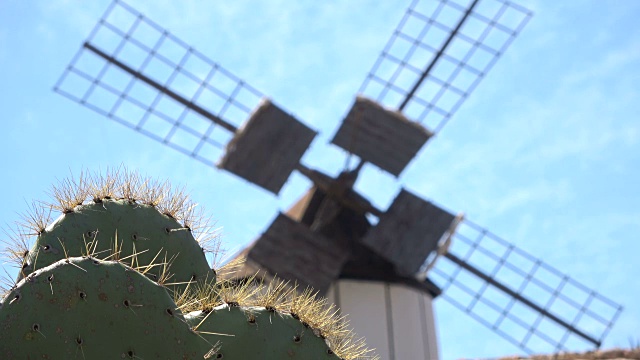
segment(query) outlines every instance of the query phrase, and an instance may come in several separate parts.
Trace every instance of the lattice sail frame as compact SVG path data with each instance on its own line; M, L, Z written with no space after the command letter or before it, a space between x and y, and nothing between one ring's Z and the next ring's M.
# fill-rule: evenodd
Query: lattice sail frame
M448 254L439 257L429 272L430 279L443 290L441 297L515 345L530 353L553 353L584 348L589 345L600 345L621 313L622 306L580 283L539 259L511 244L485 229L465 219L458 226L452 237ZM478 270L490 279L483 279L459 265L460 261ZM511 296L491 283L506 287L517 295ZM538 311L527 305L526 300L544 311ZM573 332L560 324L558 320L574 328Z
M430 0L414 0L409 7L361 86L359 93L378 102L388 108L400 110L409 118L423 125L437 134L505 51L531 18L532 12L516 4L502 0Z
M122 1L114 0L110 5L84 44L75 56L54 87L55 91L99 113L210 166L214 166L224 147L241 123L248 118L264 96L257 90L246 83ZM128 67L129 71L115 65L114 61Z

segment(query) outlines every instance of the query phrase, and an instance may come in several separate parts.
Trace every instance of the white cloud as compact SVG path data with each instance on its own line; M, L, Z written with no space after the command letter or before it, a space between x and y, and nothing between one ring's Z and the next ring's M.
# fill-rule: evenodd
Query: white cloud
M101 13L108 5L108 1L84 2L80 2L73 0L63 0L65 1L43 2L38 2L36 5L42 16L43 23L39 24L39 28L48 33L51 33L51 37L55 36L56 32L61 30L58 26L62 25L75 29L80 33L87 33L92 29Z
M605 54L603 58L597 59L586 59L580 68L569 74L563 80L563 86L569 87L581 85L595 80L604 81L611 78L614 75L618 75L629 66L636 66L640 60L640 41L633 41L624 47L616 49Z

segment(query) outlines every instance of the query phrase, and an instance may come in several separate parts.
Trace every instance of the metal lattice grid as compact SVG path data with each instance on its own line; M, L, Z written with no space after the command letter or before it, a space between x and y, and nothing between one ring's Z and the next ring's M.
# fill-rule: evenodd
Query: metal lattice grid
M101 18L89 37L75 56L55 86L55 91L103 115L209 165L214 165L226 144L240 125L258 105L263 95L240 79L120 0L114 0Z
M468 220L464 220L457 228L448 253L439 258L435 266L429 273L430 277L443 291L442 297L512 343L531 353L552 353L564 350L582 348L589 344L599 347L622 311L622 306L567 276L556 269ZM480 276L473 271L480 271Z
M532 15L530 11L516 4L502 0L414 0L408 9L359 90L360 94L375 100L389 108L400 110L409 118L426 126L436 134L443 127L524 27Z

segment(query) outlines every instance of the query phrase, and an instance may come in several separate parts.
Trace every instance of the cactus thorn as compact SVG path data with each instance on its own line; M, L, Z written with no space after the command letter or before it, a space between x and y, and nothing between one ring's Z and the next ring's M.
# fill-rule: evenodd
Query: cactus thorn
M85 357L83 346L84 341L82 337L79 334L76 338L76 343L78 346L76 349L76 354L75 356L77 357L78 350L80 350L83 359L87 359Z
M52 284L54 279L54 275L52 274L48 276L47 279L48 282L51 290L51 294L54 295L54 292Z
M25 234L34 236L42 234L51 220L51 213L52 209L50 206L48 213L45 206L40 203L34 201L27 204L27 212L21 215L21 220L16 223L26 229L31 230L31 233Z
M132 254L119 259L117 260L123 262L128 259L131 258L132 260L132 265L129 267L134 268L133 263L137 260L137 256L144 253L148 252L148 249L143 250L139 252L136 252L135 249L135 244L134 247L134 253Z
M46 337L40 330L40 325L37 323L33 323L31 329L34 331L38 333L44 337L45 339Z

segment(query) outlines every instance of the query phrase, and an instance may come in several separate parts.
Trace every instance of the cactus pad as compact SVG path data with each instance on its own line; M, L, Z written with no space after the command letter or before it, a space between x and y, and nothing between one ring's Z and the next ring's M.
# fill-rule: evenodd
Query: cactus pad
M212 353L212 358L220 357L226 359L263 360L278 359L303 359L307 360L334 359L339 360L340 358L334 354L323 338L315 334L313 329L305 325L290 314L285 314L259 307L241 307L224 304L213 309L205 315L204 313L190 314L201 321L197 329L198 331L219 333L232 335L220 339L219 345Z
M181 191L173 191L165 184L141 178L136 174L124 172L100 177L94 176L98 181L80 180L66 180L53 191L57 203L50 205L63 213L50 225L45 219L42 204L28 218L29 228L36 237L35 242L28 250L13 251L13 256L20 264L21 269L19 279L40 268L45 267L68 256L84 256L95 255L100 258L127 259L131 266L143 271L152 279L157 281L161 279L178 293L182 293L189 282L215 282L215 273L208 264L203 243L196 240L194 231L201 217L194 213L195 207ZM151 268L146 266L155 263L170 263L170 277L165 267L155 266ZM18 231L22 234L27 231Z
M299 293L295 286L291 287L287 283L274 279L267 285L252 277L238 283L220 282L214 288L206 286L195 289L192 299L182 299L186 322L196 331L202 334L225 334L217 339L217 346L207 355L213 358L257 360L284 359L341 359L345 360L360 359L376 359L365 346L361 339L356 339L347 326L345 318L338 315L338 310L324 299L318 298L310 289Z
M156 284L138 272L116 261L105 261L89 258L68 258L32 273L21 281L0 303L0 359L118 359L122 358L149 359L196 359L198 351L206 342L191 330L182 318L182 314L164 288Z
M175 220L159 212L154 206L132 203L127 200L104 200L99 203L90 203L75 207L74 211L63 215L38 236L35 244L29 252L23 271L25 277L34 269L47 266L67 256L80 256L95 253L103 257L115 253L115 258L126 259L134 266L141 268L153 263L158 263L166 261L171 263L170 270L174 275L169 281L173 283L186 283L192 280L208 279L215 282L215 275L208 265L204 253L189 230ZM156 280L160 278L163 267L157 266L146 273ZM184 284L176 285L181 291L185 288Z

